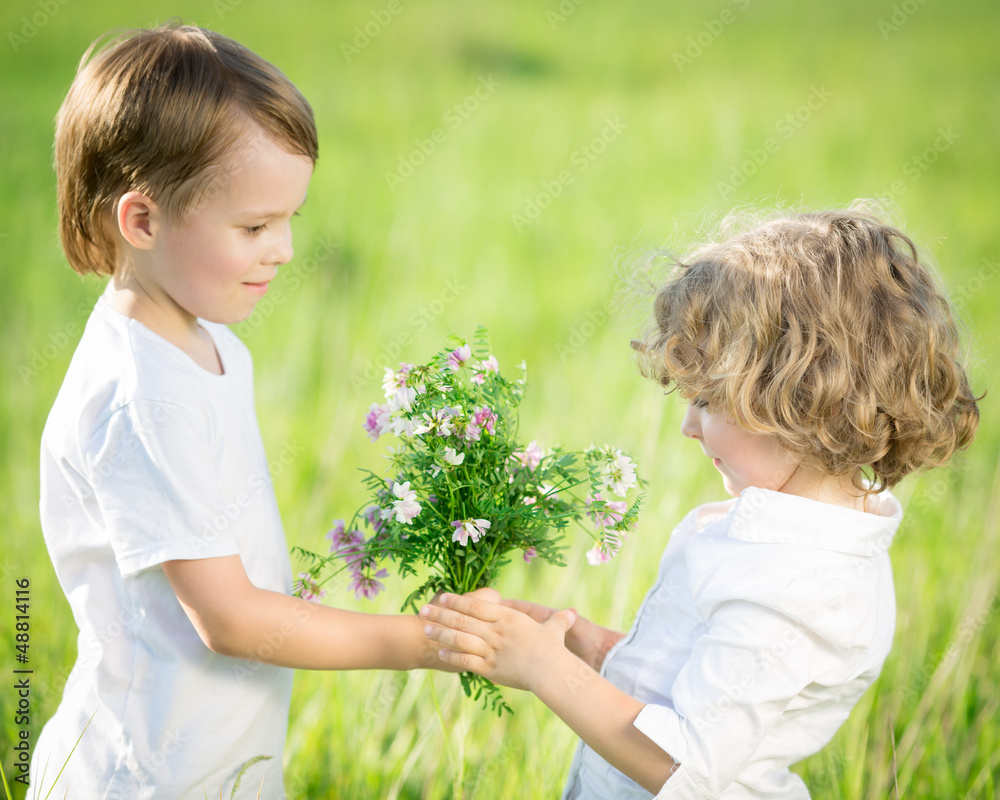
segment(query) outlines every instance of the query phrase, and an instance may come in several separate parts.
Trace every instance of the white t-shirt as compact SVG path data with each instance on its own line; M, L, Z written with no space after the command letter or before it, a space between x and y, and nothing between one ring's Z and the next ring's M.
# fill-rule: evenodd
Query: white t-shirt
M40 508L43 533L55 570L79 628L78 657L58 709L37 740L31 764L31 796L44 798L82 732L86 729L51 796L97 800L179 799L229 796L241 767L254 759L240 780L239 798L260 798L283 798L282 762L293 673L287 669L213 653L202 643L159 565L167 560L239 555L251 581L258 587L285 593L292 591L290 561L254 409L251 358L244 345L225 326L202 322L215 343L225 374L216 376L200 368L187 355L139 323L111 309L103 296L92 312L42 435Z
M868 500L875 513L865 513L768 490L748 487L737 500L699 507L685 517L671 536L661 562L658 579L646 597L628 634L608 653L601 673L622 690L646 704L634 725L680 764L656 797L660 799L799 800L810 797L804 782L787 767L822 748L839 728L865 690L874 682L890 649L895 625L895 601L888 549L903 514L898 502L887 491ZM575 800L653 797L581 742L574 758L563 798Z

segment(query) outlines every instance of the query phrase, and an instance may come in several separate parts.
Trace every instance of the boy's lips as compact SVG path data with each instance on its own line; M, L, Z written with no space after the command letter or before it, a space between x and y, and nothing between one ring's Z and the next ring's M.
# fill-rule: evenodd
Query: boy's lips
M269 282L253 283L249 282L245 282L243 285L245 286L253 292L263 295L267 290Z

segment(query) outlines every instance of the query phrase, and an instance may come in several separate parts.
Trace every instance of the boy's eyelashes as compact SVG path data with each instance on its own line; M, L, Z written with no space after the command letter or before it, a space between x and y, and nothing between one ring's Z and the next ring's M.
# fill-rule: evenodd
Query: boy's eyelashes
M264 231L267 227L267 223L263 223L255 226L245 226L245 230L249 235L254 236L258 235ZM295 211L292 216L297 217L301 216L300 211Z
M693 407L698 408L707 408L709 404L708 401L700 397L696 397L691 400L690 403Z

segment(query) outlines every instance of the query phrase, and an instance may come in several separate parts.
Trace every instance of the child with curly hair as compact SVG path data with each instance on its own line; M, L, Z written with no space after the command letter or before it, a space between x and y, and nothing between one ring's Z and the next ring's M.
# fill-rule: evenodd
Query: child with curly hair
M582 737L570 771L564 798L808 798L807 787L788 767L825 746L878 675L892 644L896 610L888 549L903 514L889 489L914 470L941 465L973 440L980 414L961 361L959 336L949 303L910 238L862 208L780 217L693 253L678 264L655 298L654 323L637 347L644 372L689 401L680 432L698 443L717 469L731 500L696 507L678 525L668 540L657 578L626 635L575 615L522 601L491 602L447 595L422 611L428 637L442 644L441 659L504 684L532 691Z

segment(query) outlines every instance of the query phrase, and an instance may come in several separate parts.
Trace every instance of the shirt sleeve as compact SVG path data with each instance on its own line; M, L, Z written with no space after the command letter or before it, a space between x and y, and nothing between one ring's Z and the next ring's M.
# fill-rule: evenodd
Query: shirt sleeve
M124 576L172 559L198 559L238 554L238 547L214 465L219 461L208 424L191 410L171 403L135 400L114 412L92 438L89 449L89 465L96 499L117 563Z
M839 661L829 643L779 611L745 600L732 600L718 605L708 621L708 628L694 646L690 658L679 673L672 689L673 706L646 704L635 720L636 727L681 765L665 783L657 798L676 800L680 798L716 798L749 764L760 741L793 701L819 674L835 666Z

